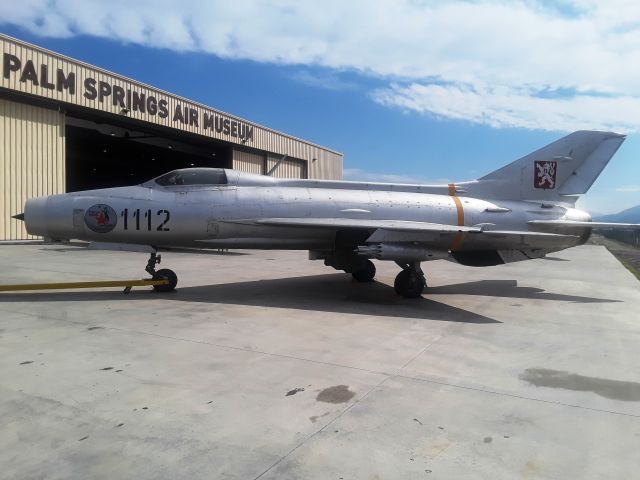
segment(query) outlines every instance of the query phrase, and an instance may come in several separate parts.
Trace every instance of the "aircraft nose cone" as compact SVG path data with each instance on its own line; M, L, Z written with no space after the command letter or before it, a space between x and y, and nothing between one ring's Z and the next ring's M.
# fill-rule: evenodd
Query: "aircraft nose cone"
M37 197L33 198L30 198L26 201L24 209L24 219L27 232L32 235L45 236L49 236L48 226L50 214L47 207L47 199L51 197Z
M18 213L20 214L13 215L12 218L19 220L24 221L24 213Z

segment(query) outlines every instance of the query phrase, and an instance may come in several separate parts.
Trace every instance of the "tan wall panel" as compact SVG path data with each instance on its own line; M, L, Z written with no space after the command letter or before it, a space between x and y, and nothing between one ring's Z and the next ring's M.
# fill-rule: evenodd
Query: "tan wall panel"
M118 115L197 134L281 155L287 155L310 162L315 158L315 166L308 171L310 178L340 179L342 175L342 154L314 144L273 130L127 78L0 34L0 66L3 70L0 76L0 87L19 92ZM184 107L194 111L197 122L181 122L176 113L184 112ZM158 108L156 112L151 112L146 102L152 96L157 103L166 102L166 115ZM205 128L204 121L205 114L227 124L228 132L222 123L214 123L213 128ZM145 103L137 107L133 105L134 93L145 97ZM58 70L64 75L64 79L75 78L66 88L58 79ZM101 81L109 91L102 99L98 96ZM115 93L117 87L125 92L124 100L119 103ZM233 123L239 130L233 135ZM247 134L250 128L253 135Z
M342 155L331 153L333 152L321 152L321 154L316 157L312 157L308 164L309 166L309 178L318 179L343 180L343 159Z
M295 159L285 159L273 173L273 177L280 178L305 178L305 162ZM268 171L275 166L281 157L268 156L267 163L267 167Z
M237 150L234 149L233 154L233 169L245 172L257 174L264 174L263 169L264 158L263 155Z
M21 240L35 237L27 235L23 222L12 219L11 215L22 212L26 199L31 197L61 193L65 192L65 156L64 115L56 111L0 99L0 186L3 190L0 194L0 240Z

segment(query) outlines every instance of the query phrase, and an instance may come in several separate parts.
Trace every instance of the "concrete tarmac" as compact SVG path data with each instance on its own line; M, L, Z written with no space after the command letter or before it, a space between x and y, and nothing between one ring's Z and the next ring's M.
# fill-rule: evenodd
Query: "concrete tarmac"
M640 283L601 246L582 246L532 261L487 268L470 268L442 261L423 264L430 285L422 299L397 298L392 286L398 267L379 261L376 283L358 284L345 274L306 259L306 252L164 252L161 268L172 268L179 276L178 290L164 295L139 286L126 296L119 289L10 293L0 293L0 477L7 479L361 479L618 479L639 477L640 473ZM99 251L64 245L0 246L0 280L1 284L142 278L147 254Z

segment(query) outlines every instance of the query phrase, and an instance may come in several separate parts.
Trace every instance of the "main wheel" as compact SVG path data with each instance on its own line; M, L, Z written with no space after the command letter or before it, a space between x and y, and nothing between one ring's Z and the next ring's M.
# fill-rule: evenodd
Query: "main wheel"
M353 278L359 282L365 283L373 281L376 273L376 268L372 261L367 259L362 268L352 273Z
M395 292L406 298L416 298L421 296L425 288L426 284L424 277L412 270L402 270L396 277L394 284Z
M176 273L169 269L159 269L153 276L153 280L167 280L168 284L157 285L153 285L153 289L158 292L169 292L174 290L177 284L178 279Z

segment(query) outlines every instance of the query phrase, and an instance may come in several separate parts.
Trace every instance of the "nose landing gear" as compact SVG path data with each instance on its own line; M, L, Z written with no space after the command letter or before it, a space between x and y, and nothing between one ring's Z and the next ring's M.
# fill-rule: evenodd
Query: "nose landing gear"
M153 280L166 280L167 284L155 285L153 287L156 292L169 292L175 290L178 281L177 276L171 269L161 269L157 271L155 270L155 266L161 262L161 255L154 251L150 255L145 271L151 275Z
M426 280L423 272L420 266L420 262L403 263L397 262L402 269L402 270L396 277L394 283L395 292L406 298L419 298L423 292L426 286Z

